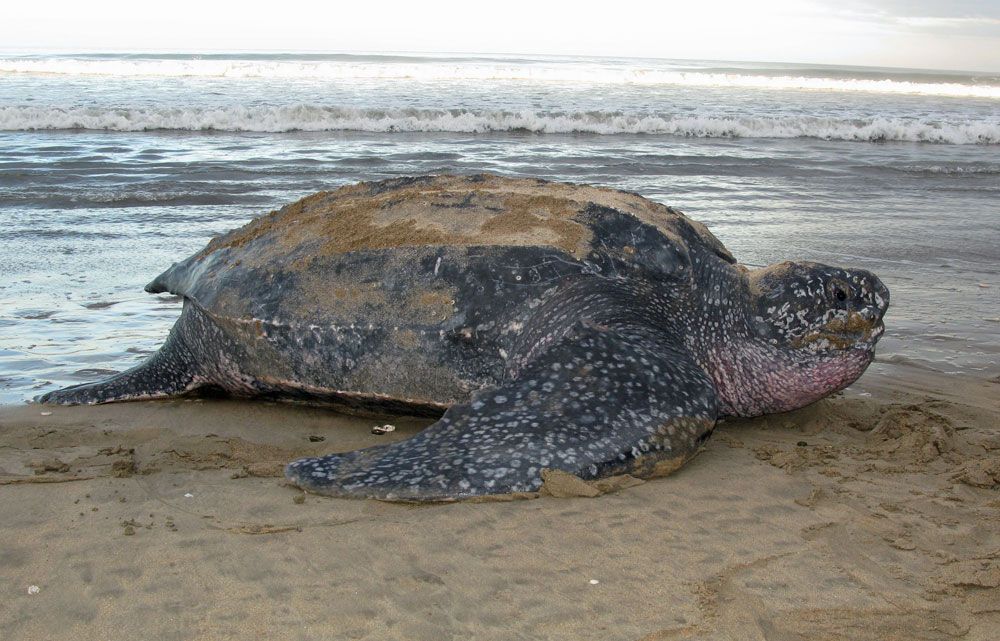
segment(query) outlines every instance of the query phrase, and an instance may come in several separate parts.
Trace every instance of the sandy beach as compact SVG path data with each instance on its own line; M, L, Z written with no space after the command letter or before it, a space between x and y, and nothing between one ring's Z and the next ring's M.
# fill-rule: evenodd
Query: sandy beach
M767 641L997 639L1000 611L1000 382L917 373L880 362L851 389L795 413L723 423L695 461L673 475L603 495L425 506L331 499L306 494L284 483L280 467L293 457L361 447L411 435L428 421L391 418L398 430L380 437L370 431L384 419L347 417L316 408L222 400L180 400L85 407L6 406L0 409L0 630L5 641L28 639L547 639L647 641L674 639L759 639Z
M592 12L554 3L10 3L0 21L0 641L1000 641L1000 2L624 3ZM305 461L291 469L298 482L330 493L445 498L514 488L539 491L438 504L336 499L291 485L284 466L301 459L410 439L450 403L471 399L447 424L389 453ZM850 387L794 412L722 422L705 441L715 413L751 416L816 400L822 391ZM425 411L421 417L344 415L353 409ZM159 398L92 406L33 404ZM215 397L170 397L201 386ZM307 405L304 400L338 398L344 405Z

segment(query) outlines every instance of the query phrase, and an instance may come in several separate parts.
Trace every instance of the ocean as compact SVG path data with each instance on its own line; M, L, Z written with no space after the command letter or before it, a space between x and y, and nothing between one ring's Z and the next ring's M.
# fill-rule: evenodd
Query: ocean
M361 180L439 172L489 172L604 185L631 190L673 206L704 223L749 267L798 258L863 267L878 273L893 293L875 369L905 374L908 368L992 378L1000 369L1000 75L856 67L671 60L428 54L155 54L20 55L0 53L0 403L19 403L52 388L96 379L131 367L157 349L181 309L177 297L144 295L142 287L163 270L203 246L211 237L310 193Z

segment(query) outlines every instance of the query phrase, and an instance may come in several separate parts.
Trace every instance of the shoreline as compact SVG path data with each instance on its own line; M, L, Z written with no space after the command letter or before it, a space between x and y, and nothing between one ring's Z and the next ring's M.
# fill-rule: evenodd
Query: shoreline
M408 437L430 420L350 418L317 408L264 402L188 399L82 407L0 406L0 541L0 627L11 640L65 636L80 639L383 638L519 638L655 640L678 639L989 639L1000 624L1000 429L1000 383L901 368L881 363L845 392L793 413L722 422L700 455L675 474L595 498L539 498L531 501L410 505L318 497L288 486L280 476L283 464L295 457L351 449ZM391 435L372 435L371 425L389 421L398 427Z

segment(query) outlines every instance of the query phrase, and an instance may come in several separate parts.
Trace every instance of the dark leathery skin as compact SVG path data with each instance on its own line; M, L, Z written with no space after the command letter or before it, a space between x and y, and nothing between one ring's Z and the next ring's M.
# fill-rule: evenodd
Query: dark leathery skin
M419 436L389 446L295 462L288 467L289 478L308 489L333 495L406 500L441 500L539 489L542 468L560 469L590 480L622 472L644 477L666 474L691 457L719 417L756 415L801 407L853 382L871 362L889 292L872 273L812 263L785 263L752 272L742 267L704 227L673 210L630 193L535 180L482 175L413 177L354 185L310 196L212 241L204 250L168 269L146 287L151 292L171 292L185 297L184 311L161 350L143 364L105 381L59 390L38 399L50 403L94 403L162 397L211 390L233 395L327 403L348 411L444 416Z

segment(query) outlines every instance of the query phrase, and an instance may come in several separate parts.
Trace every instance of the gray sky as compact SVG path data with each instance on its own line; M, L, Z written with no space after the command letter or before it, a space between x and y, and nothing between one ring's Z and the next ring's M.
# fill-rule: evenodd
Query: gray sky
M686 0L682 2L618 0L559 2L520 0L484 3L473 0L372 0L344 3L295 0L224 2L181 0L153 4L126 0L39 0L6 4L0 26L0 45L4 50L173 51L281 50L308 51L422 51L607 55L874 65L1000 72L1000 0L820 0L808 1Z

